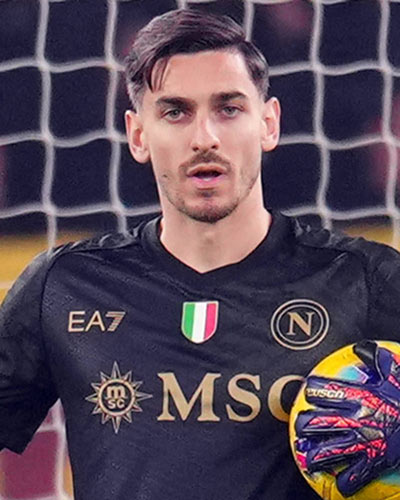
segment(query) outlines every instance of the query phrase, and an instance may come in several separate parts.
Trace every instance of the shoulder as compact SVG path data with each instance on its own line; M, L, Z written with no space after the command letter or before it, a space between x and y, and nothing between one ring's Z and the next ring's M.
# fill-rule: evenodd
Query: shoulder
M105 234L88 239L68 243L54 248L44 252L35 257L18 278L9 292L6 299L6 304L11 299L24 293L41 294L49 275L54 268L61 269L65 267L63 264L83 259L83 263L89 259L98 259L99 255L127 248L134 248L140 246L140 234L143 224L140 224L126 232Z
M55 248L49 252L49 257L55 261L63 255L79 253L80 252L101 252L116 249L124 248L131 245L136 246L140 240L139 236L142 225L139 225L125 232L120 232L104 234L88 239L69 243Z
M140 233L144 224L140 224L125 232L118 232L99 235L92 238L82 240L68 243L54 248L47 252L38 256L37 260L48 269L59 263L67 257L71 257L73 259L78 256L88 257L110 253L128 248L134 249L140 247L141 243Z
M337 256L342 255L346 255L350 258L357 261L369 272L374 272L378 271L386 273L390 266L393 270L393 265L400 267L400 253L391 247L382 243L367 240L362 237L351 237L339 231L334 231L311 226L294 217L289 217L295 239L297 244L306 248L311 248L334 252Z

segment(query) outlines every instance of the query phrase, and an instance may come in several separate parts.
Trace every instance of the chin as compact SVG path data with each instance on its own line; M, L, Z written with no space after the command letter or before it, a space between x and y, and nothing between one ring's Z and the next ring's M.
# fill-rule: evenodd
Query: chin
M233 206L220 207L192 208L185 207L181 210L186 216L195 221L210 224L214 224L227 217L237 208L237 204L231 205Z

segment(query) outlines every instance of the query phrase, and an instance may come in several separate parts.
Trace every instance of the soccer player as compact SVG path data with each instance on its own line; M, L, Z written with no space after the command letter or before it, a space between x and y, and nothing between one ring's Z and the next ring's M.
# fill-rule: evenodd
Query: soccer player
M267 63L257 48L245 39L242 29L228 18L187 10L176 10L154 19L138 33L127 62L127 85L133 109L125 114L130 151L137 162L152 162L163 215L124 234L114 234L64 246L35 260L11 289L0 314L0 445L21 453L55 401L60 398L64 409L76 500L270 500L317 499L298 471L289 451L287 423L291 400L303 376L320 360L338 347L367 338L398 338L400 261L396 252L383 246L316 230L264 207L261 180L261 154L273 150L278 143L280 108L277 99L269 96Z

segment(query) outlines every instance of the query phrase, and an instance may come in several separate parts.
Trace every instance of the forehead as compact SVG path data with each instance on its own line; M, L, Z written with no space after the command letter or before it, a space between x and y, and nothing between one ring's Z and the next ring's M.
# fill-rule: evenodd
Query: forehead
M153 91L147 88L143 97L143 105L154 103L162 95L168 95L197 100L206 99L213 95L226 92L239 91L251 98L259 97L258 91L250 76L243 55L237 51L230 51L221 50L217 51L207 51L191 54L178 54L169 59L162 75L161 81L158 81L157 64L153 72L155 83Z

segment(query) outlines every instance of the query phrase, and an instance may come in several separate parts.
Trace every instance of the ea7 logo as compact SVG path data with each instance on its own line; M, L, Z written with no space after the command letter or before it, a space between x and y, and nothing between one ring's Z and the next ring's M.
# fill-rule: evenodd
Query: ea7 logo
M91 330L95 330L103 332L114 332L121 323L126 313L123 311L112 311L100 312L99 310L89 313L85 311L69 311L68 328L68 332L72 333L81 332L87 332Z

